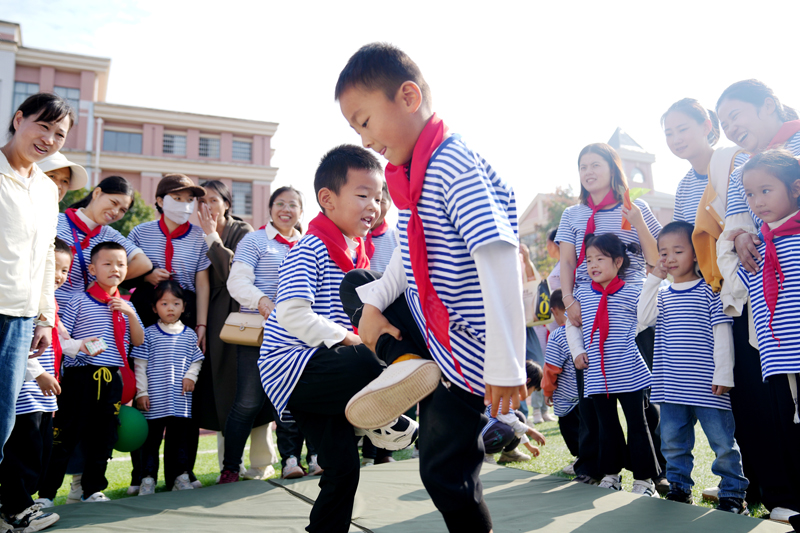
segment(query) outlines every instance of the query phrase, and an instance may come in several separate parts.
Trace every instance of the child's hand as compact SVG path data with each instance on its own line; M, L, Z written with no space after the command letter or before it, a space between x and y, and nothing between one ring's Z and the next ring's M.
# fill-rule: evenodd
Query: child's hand
M184 396L187 392L193 392L195 387L195 383L193 380L186 378L185 377L182 381L182 392Z
M506 414L519 407L520 403L527 397L527 389L525 384L517 386L496 386L486 383L485 386L485 393L484 404L487 406L491 404L491 417L496 418L499 412Z
M574 359L574 364L575 368L579 370L583 370L589 367L589 362L587 353L583 353Z
M46 372L44 372L35 378L44 396L50 397L48 396L58 395L61 393L61 389L60 385L54 376Z
M545 438L543 434L534 429L529 427L528 431L526 433L530 438L534 440L541 445L545 445L546 443Z
M87 342L96 342L100 340L98 337L89 337L81 340L81 343L79 349L80 351L89 355L93 357L99 355L105 351L104 349L101 349L95 353L90 353L89 349L85 346Z
M126 315L130 318L135 318L135 313L133 309L128 302L120 298L112 298L109 302L109 308L113 311L118 311Z
M553 405L553 397L551 396L544 396L544 399L547 406L552 407Z
M150 407L149 396L142 396L137 399L136 402L137 409L141 411L145 411L145 412L150 410Z
M345 337L341 342L342 345L347 346L353 346L363 344L363 341L360 336L348 331Z
M398 340L403 340L400 331L388 321L382 313L375 307L366 303L362 310L362 314L358 327L360 340L372 351L375 352L377 342L381 335L388 334Z
M665 265L663 261L659 261L657 265L653 268L652 273L655 276L663 280L667 278L667 271Z
M161 268L156 268L149 274L143 279L155 286L162 281L169 280L171 276L170 272L165 269Z
M732 387L717 385L712 385L712 394L718 396L724 395L725 394L729 392L732 388Z
M641 211L637 205L632 203L630 209L626 208L623 204L622 209L622 214L625 219L629 221L632 227L638 229L646 227Z
M530 451L532 456L537 458L540 454L540 452L539 448L529 443L525 443L526 448Z

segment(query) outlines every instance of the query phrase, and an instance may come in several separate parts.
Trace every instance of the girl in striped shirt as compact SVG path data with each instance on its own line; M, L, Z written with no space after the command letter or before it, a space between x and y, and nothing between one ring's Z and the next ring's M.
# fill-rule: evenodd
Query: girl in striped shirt
M674 220L694 224L699 204L708 182L708 170L715 144L719 140L720 134L718 118L714 112L706 109L696 100L691 98L684 98L674 103L661 118L661 122L668 146L674 155L689 162L691 166L690 170L680 182L677 190L674 211Z
M176 281L169 280L160 282L155 288L153 308L160 320L146 329L144 343L133 350L132 356L135 360L137 394L136 399L137 408L143 411L150 431L142 449L142 465L143 477L139 490L139 496L153 494L159 467L159 449L166 429L165 460L165 479L174 481L172 490L182 490L193 489L188 473L192 467L190 458L196 451L189 448L198 446L194 434L198 431L192 421L192 394L204 357L197 345L197 335L180 321L185 306L184 291Z
M575 358L575 367L585 371L584 395L593 400L599 424L599 468L604 475L599 487L622 490L620 471L628 465L634 476L633 494L658 497L652 480L660 471L645 415L646 400L645 391L650 387L651 375L636 345L637 323L637 304L640 288L621 279L630 265L629 252L635 252L630 244L626 246L615 234L605 234L598 236L590 235L585 243L587 268L592 283L580 286L575 297L581 302L583 340L586 351ZM628 434L627 444L619 421L617 401L621 404L627 422Z

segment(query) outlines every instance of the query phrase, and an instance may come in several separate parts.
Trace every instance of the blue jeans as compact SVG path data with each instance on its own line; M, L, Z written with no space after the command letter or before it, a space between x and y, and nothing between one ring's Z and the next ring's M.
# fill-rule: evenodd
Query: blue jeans
M2 448L10 436L16 420L16 402L24 381L27 359L32 340L33 326L33 318L13 317L0 314L0 370L2 368L0 386L0 462L2 462Z
M661 403L661 450L667 462L667 479L672 487L676 487L686 492L690 492L694 483L691 478L693 466L693 457L692 452L695 442L694 425L699 421L712 449L716 456L711 469L714 474L721 477L719 498L744 498L749 483L743 472L741 452L734 437L735 425L732 413L728 410L668 403Z
M544 351L534 327L528 327L526 330L526 358L538 364L544 369ZM540 409L544 412L550 410L544 400L543 392L541 390L532 393L530 396L530 402L532 409ZM520 409L527 418L528 415L527 402L521 402Z

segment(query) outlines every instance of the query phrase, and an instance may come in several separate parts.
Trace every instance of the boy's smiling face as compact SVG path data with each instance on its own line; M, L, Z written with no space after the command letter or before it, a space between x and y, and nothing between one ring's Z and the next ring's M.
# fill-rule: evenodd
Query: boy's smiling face
M368 90L359 86L351 86L342 93L339 99L340 107L343 115L351 126L361 137L363 146L378 153L395 166L404 165L410 161L417 140L428 118L417 112L420 108L422 101L420 89L415 83L408 81L401 85L396 94L394 100L390 100L382 90Z
M320 205L324 208L326 216L333 221L346 237L353 239L357 237L364 238L372 227L380 212L380 204L382 189L382 179L379 173L373 170L350 168L347 173L347 180L337 194L326 188L320 189L319 198Z

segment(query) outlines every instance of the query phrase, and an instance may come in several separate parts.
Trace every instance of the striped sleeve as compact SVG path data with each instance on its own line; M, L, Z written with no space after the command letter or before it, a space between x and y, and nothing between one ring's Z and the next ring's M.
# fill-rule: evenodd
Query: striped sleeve
M645 201L640 198L633 202L638 206L642 213L643 218L652 236L657 239L661 231L662 227Z
M298 298L314 303L318 285L319 273L323 270L324 265L319 264L314 248L309 244L310 240L304 240L295 245L285 259L280 269L279 277L280 281L277 296L275 301L276 305L289 299Z
M722 300L719 293L715 293L709 286L706 291L708 295L709 299L710 323L712 327L718 325L718 324L733 323L733 319L725 314L723 310Z
M562 214L559 224L555 240L556 244L560 244L561 242L565 242L577 247L575 243L575 236L571 228L571 215L572 207L568 207Z
M233 260L233 262L241 262L251 267L255 271L259 263L262 251L259 249L258 242L258 232L251 232L244 236L237 246Z

